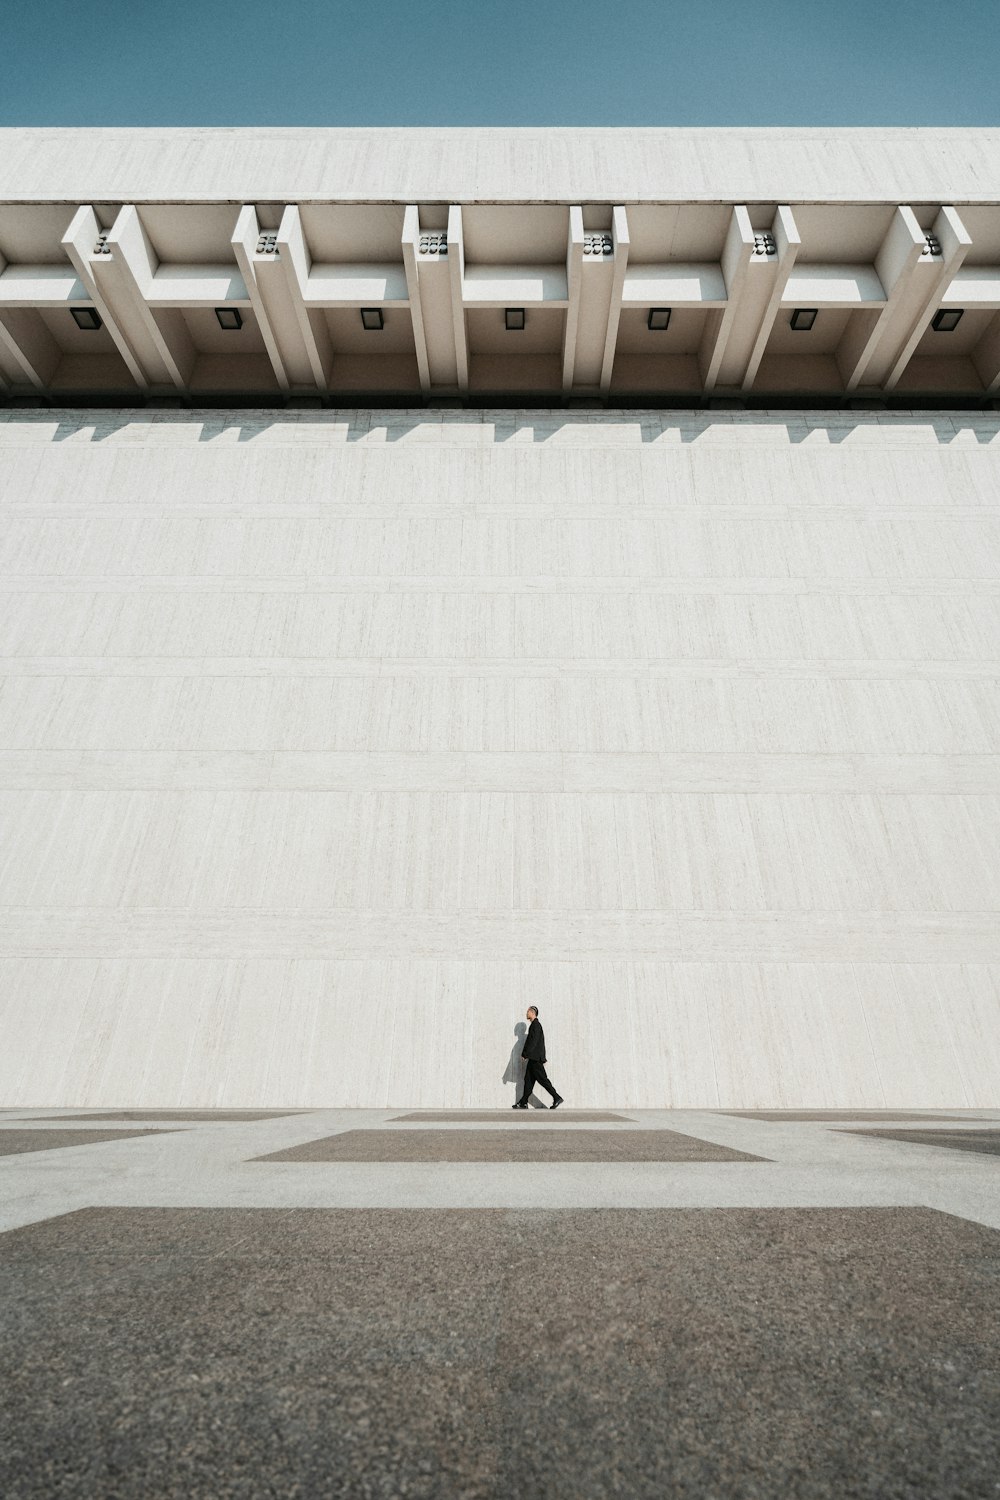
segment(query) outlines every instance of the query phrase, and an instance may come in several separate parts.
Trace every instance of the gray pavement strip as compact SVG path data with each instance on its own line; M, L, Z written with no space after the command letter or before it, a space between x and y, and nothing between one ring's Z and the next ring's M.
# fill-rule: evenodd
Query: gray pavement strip
M1000 1156L1000 1130L983 1129L958 1131L952 1130L936 1130L932 1131L879 1129L840 1132L882 1140L893 1140L909 1144L933 1147L951 1151L961 1151L979 1154Z
M380 1162L643 1162L759 1162L767 1159L667 1129L614 1131L553 1129L529 1134L516 1130L379 1130L352 1130L306 1142L260 1157L256 1161L301 1162L361 1161Z
M983 1500L996 1494L1000 1460L1000 1324L995 1316L1000 1234L930 1209L251 1210L90 1209L0 1235L7 1315L0 1330L0 1371L6 1418L0 1433L0 1485L19 1500L146 1500L151 1495L199 1500L291 1494L491 1500L509 1494L544 1494L566 1500L794 1497L798 1500Z
M844 1121L883 1121L912 1120L930 1123L937 1119L946 1122L968 1122L969 1115L935 1114L931 1112L913 1112L886 1110L786 1110L756 1111L726 1110L711 1112L730 1117L773 1122Z
M42 1151L57 1150L133 1138L175 1133L156 1129L128 1130L49 1129L43 1130L17 1129L8 1128L0 1131L0 1156L10 1156Z
M520 1125L526 1120L550 1117L554 1113L558 1113L558 1123L634 1123L629 1116L611 1112L539 1109L515 1110L509 1107L505 1110L480 1111L470 1110L431 1111L415 1112L394 1116L391 1123L487 1123Z
M132 1109L95 1113L67 1114L34 1117L39 1120L68 1120L72 1119L100 1121L139 1121L152 1120L200 1122L249 1122L259 1120L284 1118L294 1114L310 1113L311 1111L289 1110L285 1111L263 1110L189 1110L164 1108L160 1109Z

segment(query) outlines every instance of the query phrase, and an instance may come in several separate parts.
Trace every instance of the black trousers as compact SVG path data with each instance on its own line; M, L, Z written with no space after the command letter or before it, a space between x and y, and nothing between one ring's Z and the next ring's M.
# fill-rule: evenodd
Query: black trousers
M532 1092L533 1087L537 1084L546 1090L554 1100L559 1097L555 1089L547 1077L544 1063L528 1059L525 1065L523 1092L517 1103L526 1104Z

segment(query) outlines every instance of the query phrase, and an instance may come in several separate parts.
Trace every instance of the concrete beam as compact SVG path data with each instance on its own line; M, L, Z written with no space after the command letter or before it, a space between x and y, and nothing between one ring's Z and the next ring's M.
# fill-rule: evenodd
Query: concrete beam
M766 349L801 242L790 207L786 205L778 207L771 229L777 252L777 263L773 269L770 291L740 385L745 392L751 389Z
M602 360L600 386L602 397L607 398L610 392L630 249L630 241L626 208L622 206L615 206L612 217L612 237L614 249L614 265L604 350Z
M258 222L258 240L244 241L256 302L263 310L280 365L287 379L289 391L315 391L315 382L294 304L297 293L293 294L277 244L278 231L263 231ZM266 236L266 248L257 249L262 236Z
M629 231L624 208L613 209L611 231L585 231L582 207L570 207L566 270L567 290L567 312L564 331L563 392L565 396L575 389L589 394L599 391L606 396L610 387L629 251ZM610 242L610 251L588 249L588 238Z
M333 364L333 352L328 326L322 310L308 308L304 302L311 261L298 207L291 204L285 209L277 235L279 262L283 268L292 306L314 384L324 394L329 393Z
M582 291L584 232L582 206L570 206L569 217L566 265L567 295L568 302L564 327L562 369L562 388L564 396L569 394L573 386L577 352L577 335Z
M719 382L729 344L733 340L748 272L754 253L755 240L748 208L737 204L733 210L721 258L721 265L727 299L724 308L709 313L698 356L705 394L710 394Z
M0 394L9 394L11 388L11 382L5 369L3 364L0 362ZM0 276L1 278L7 265L5 258L0 253Z
M143 331L170 383L181 393L188 394L197 354L181 311L177 309L167 309L156 312L149 306L148 293L158 265L158 260L134 205L125 205L120 211L114 225L106 238L112 267L118 274L131 313L130 326L139 326Z
M907 324L907 302L912 294L914 272L926 247L926 239L911 208L901 205L895 211L887 234L876 256L874 268L887 297L882 309L865 311L852 319L836 351L836 359L847 392L854 392L862 385L878 349L885 343L891 343L894 329L905 328Z
M251 204L241 207L231 241L233 250L271 365L280 388L288 393L291 384L287 368L272 326L266 300L258 283L254 261L260 234L260 226L255 208Z
M454 242L449 252L447 227L430 229L421 225L419 209L413 205L404 216L403 243L404 267L409 295L419 379L425 397L435 392L453 397L459 390L456 357L452 257L455 253Z
M70 265L21 265L10 267L5 273L2 267L6 264L0 256L0 307L23 307L68 309L74 306L89 306L91 301L81 280Z
M421 391L425 399L429 396L431 387L430 366L421 294L420 277L417 258L420 235L419 210L416 205L410 205L405 209L401 245Z
M447 236L449 275L451 291L451 306L456 367L456 378L459 391L462 395L467 395L469 388L469 361L464 299L465 265L464 237L461 206L453 205L449 208Z
M941 256L928 256L917 264L920 271L927 267L927 274L920 277L920 302L918 311L905 340L889 369L883 382L883 389L890 392L895 388L939 305L942 293L964 260L973 242L954 207L946 206L941 209L935 221L932 232L940 246Z
M140 351L134 347L123 322L105 292L108 278L98 271L108 272L113 270L110 259L96 255L95 248L102 239L103 232L92 206L83 204L77 209L61 241L61 245L99 314L127 368L141 391L147 392L154 381L143 365Z

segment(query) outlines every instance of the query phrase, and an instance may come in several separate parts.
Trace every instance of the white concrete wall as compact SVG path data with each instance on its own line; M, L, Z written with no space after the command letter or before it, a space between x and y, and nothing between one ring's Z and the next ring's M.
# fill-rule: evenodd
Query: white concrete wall
M513 1024L530 1001L541 1005L555 1082L573 1104L629 1106L996 1105L1000 1075L1000 418L898 414L457 413L7 413L0 430L0 1104L454 1105L503 1103Z
M245 202L363 201L432 202L561 202L914 203L995 202L1000 195L1000 129L991 128L868 128L790 127L614 128L564 128L17 128L0 129L0 201L97 203L148 202Z

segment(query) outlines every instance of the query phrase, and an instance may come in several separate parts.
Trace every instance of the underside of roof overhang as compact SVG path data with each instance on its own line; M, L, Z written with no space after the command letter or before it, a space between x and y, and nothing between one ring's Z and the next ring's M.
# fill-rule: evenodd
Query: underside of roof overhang
M371 169L377 187L390 180L386 158L395 137L406 138L419 161L431 140L454 157L461 132L69 132L10 132L21 149L0 167L0 188L23 189L0 203L0 399L87 402L399 403L681 405L728 402L775 406L882 402L895 405L992 405L1000 396L1000 190L973 200L959 193L926 198L811 196L660 198L592 195L565 202L545 191L575 177L596 191L631 182L639 156L658 140L685 175L683 151L701 151L699 173L730 181L734 165L712 167L711 154L754 141L764 156L746 167L747 186L776 185L779 165L800 189L805 165L791 150L810 148L829 186L837 153L843 185L872 174L872 137L889 144L884 176L927 184L944 174L952 150L958 185L968 194L979 156L999 132L469 132L475 155L491 160L483 184L509 188L510 161L539 148L517 202L447 194L398 200L229 195L247 178L250 136L273 148L258 170L263 185L274 180L277 155L298 141L305 158L296 173L305 186L333 150L377 137L383 152ZM201 183L208 147L216 156L217 197L156 202L142 194L41 199L66 176L50 162L53 140L75 151L89 138L99 166L81 175L90 184L139 186L143 160L150 191L177 177L177 152L189 147L191 177ZM134 151L99 165L110 136L137 140ZM151 135L162 142L168 166L147 161ZM510 147L502 184L494 158L506 139ZM600 177L592 156L617 144ZM36 193L23 192L33 158Z

